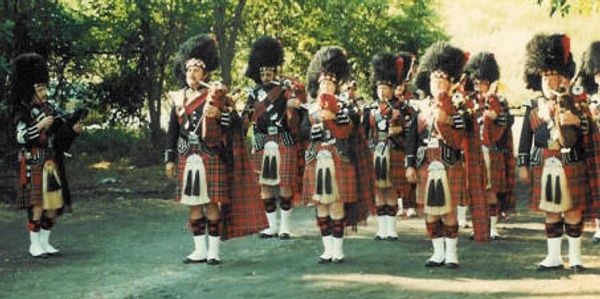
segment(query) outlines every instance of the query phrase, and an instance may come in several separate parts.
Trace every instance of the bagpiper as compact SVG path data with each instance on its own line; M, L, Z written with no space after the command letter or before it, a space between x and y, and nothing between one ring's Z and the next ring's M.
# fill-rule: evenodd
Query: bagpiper
M296 190L298 165L297 160L298 145L296 141L300 126L300 115L298 110L301 104L298 99L292 100L294 89L292 80L280 77L278 70L284 62L284 49L278 40L269 36L261 36L253 43L245 75L255 82L256 86L250 90L243 117L246 129L252 123L252 150L255 161L255 166L259 179L261 196L264 202L266 216L270 226L260 233L260 238L271 238L278 235L281 240L290 239L290 219L292 211L292 199ZM280 225L277 229L277 201L280 206Z
M256 233L265 228L268 223L263 212L264 207L258 192L258 185L249 161L241 128L241 120L234 108L234 104L227 94L226 87L219 83L207 83L211 72L217 69L219 64L215 37L209 34L202 34L190 38L181 45L175 59L174 72L176 77L184 85L182 89L168 93L172 107L170 113L168 133L168 146L165 152L165 160L167 177L177 177L177 201L189 207L189 226L193 235L194 251L185 258L184 263L206 263L213 265L220 264L220 241ZM205 237L208 230L208 243Z
M519 144L517 164L519 168L519 178L525 182L531 182L532 186L531 209L544 212L546 217L545 223L547 242L547 256L536 266L539 271L563 268L561 249L563 232L567 233L569 248L569 267L576 272L585 269L581 257L581 236L583 229L583 212L586 208L586 190L590 190L588 171L594 170L594 149L593 134L597 134L597 129L591 129L591 122L584 112L577 107L575 97L569 93L571 79L575 72L575 65L570 49L570 38L563 34L537 34L526 45L525 80L529 89L542 93L524 104L526 108ZM596 185L591 194L598 194Z
M350 76L350 68L345 50L331 46L321 48L311 60L307 74L308 93L315 100L308 108L308 117L303 120L303 129L309 137L310 143L306 151L306 165L304 177L303 200L316 206L317 223L320 229L324 248L323 254L319 258L319 263L339 263L344 260L343 241L345 225L354 225L359 221L366 219L371 207L369 202L373 197L373 175L371 158L364 135L359 129L359 118L358 109L338 97L342 85Z
M481 52L471 58L465 68L465 73L469 75L469 81L473 88L473 92L470 96L471 102L469 103L475 111L476 119L479 130L478 134L481 144L485 170L484 183L490 218L490 238L496 241L500 236L496 227L498 219L499 208L513 206L508 203L514 201L512 194L514 183L513 177L515 171L514 164L511 127L513 123L513 118L509 113L507 100L497 94L497 90L500 71L494 54L487 52Z
M456 106L451 99L457 94L456 87L459 83L468 56L461 50L444 42L437 42L429 47L424 55L415 75L415 82L418 88L429 96L421 101L420 106L411 121L406 140L406 177L409 182L417 183L417 203L423 206L426 217L426 227L433 244L433 255L425 262L425 267L438 267L444 265L449 268L459 268L457 252L458 230L456 207L460 202L465 202L470 189L478 189L477 183L467 184L467 169L476 166L480 163L478 155L465 155L463 163L463 151L468 140L465 121L469 117L460 113L465 107ZM482 229L475 230L476 240L480 240ZM471 176L476 172L471 171Z
M63 168L59 167L57 159L62 159L66 150L77 136L81 133L82 127L78 117L66 114L53 102L49 100L48 91L49 77L47 63L43 57L35 53L26 53L16 57L12 64L13 68L12 89L13 107L16 117L16 138L19 148L18 152L19 174L18 178L17 207L27 209L28 215L28 227L30 234L30 242L29 253L34 257L43 257L59 254L59 250L49 243L51 231L54 226L57 214L57 210L63 207L63 193L67 183Z
M376 189L375 198L378 229L374 240L398 240L398 235L396 229L396 216L398 212L398 197L405 198L410 197L411 185L407 181L405 175L404 161L405 157L404 149L406 129L414 112L408 104L409 99L404 99L406 84L409 79L409 71L414 63L414 56L409 54L396 55L386 51L375 55L372 61L372 81L371 85L374 95L373 103L366 110L363 124L373 155L373 161L376 179L375 183Z
M587 98L592 119L593 126L600 126L600 94L598 91L598 87L600 84L600 41L594 41L583 54L580 72L580 76L581 84L588 96ZM598 207L593 206L589 216L595 218L596 230L591 241L594 243L600 243L600 218L597 216L600 211ZM595 180L599 174L593 172L594 168L587 172L592 176L590 180L592 184L590 189L595 190L594 186ZM596 160L593 165L600 165L599 155L596 155ZM594 144L596 147L600 144L600 140L596 140Z

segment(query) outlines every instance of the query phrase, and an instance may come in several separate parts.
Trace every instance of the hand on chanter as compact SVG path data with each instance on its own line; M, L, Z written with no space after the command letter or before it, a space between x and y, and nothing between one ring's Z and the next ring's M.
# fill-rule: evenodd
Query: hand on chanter
M47 130L52 126L54 118L51 116L46 116L40 121L36 124L36 126L40 131L43 130Z
M73 130L76 134L80 134L83 130L83 126L82 126L81 122L76 122L73 126L72 128Z
M522 182L527 184L530 183L530 171L528 167L526 166L520 166L518 172L519 170L519 178Z
M564 112L559 114L559 125L568 126L572 125L575 126L580 126L581 122L581 119L570 111L566 111Z
M413 184L417 183L418 179L417 173L415 168L413 167L408 167L406 170L405 176L408 182L412 184Z

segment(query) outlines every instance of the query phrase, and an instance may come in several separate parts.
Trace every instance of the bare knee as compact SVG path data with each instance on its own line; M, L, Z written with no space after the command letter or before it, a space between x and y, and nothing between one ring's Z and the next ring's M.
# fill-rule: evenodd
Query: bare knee
M553 223L558 222L562 220L562 217L560 213L551 213L547 212L546 215L546 223Z
M189 209L189 218L192 219L199 219L204 217L204 212L203 214L202 206L198 205L199 206L190 206Z
M318 204L316 206L317 217L325 217L329 216L329 207L328 205Z
M339 220L344 218L345 217L344 204L343 202L336 202L330 205L330 213L332 220Z
M207 205L207 218L211 221L219 220L220 218L220 210L218 205L214 203L210 203L208 204Z

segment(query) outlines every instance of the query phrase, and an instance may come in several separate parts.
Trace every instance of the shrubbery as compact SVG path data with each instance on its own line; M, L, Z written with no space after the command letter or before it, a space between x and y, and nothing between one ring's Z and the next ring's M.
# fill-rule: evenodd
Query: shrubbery
M146 128L133 129L125 127L117 127L113 128L91 129L85 131L75 142L70 151L72 153L76 155L83 155L88 156L90 160L100 162L100 161L119 162L139 167L151 166L162 163L164 147L164 144L152 144L150 140L150 130Z

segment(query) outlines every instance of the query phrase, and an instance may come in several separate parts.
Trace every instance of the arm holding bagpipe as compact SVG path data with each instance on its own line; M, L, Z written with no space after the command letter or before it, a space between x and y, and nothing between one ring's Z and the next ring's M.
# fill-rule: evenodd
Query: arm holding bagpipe
M455 106L455 103L460 104L459 102L453 103L452 99L449 93L442 92L436 96L437 108L437 112L435 126L437 130L446 144L455 149L460 149L462 146L462 141L465 135L465 129L469 116L466 111L462 109L459 105Z
M226 86L220 82L208 83L200 82L204 87L208 88L208 95L203 108L201 130L200 136L205 143L210 146L214 146L220 144L224 138L222 132L227 129L240 128L241 120L235 109L235 104L232 99L232 98L227 95L228 90Z

